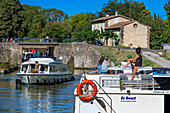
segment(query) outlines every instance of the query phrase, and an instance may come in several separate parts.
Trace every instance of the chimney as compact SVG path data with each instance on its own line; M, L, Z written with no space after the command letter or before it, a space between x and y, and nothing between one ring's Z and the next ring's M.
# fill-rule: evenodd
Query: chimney
M115 11L115 15L117 16L118 15L118 11Z
M109 14L106 14L106 17L109 17Z

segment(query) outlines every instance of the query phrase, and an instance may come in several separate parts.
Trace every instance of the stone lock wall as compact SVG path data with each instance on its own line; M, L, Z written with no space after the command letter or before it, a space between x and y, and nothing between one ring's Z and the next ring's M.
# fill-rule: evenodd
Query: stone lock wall
M14 43L4 42L5 43L0 43L0 62L10 62L12 64L16 63L20 64L22 60L22 56L21 56L18 43Z
M58 44L54 45L53 43L54 50L54 54L53 52L54 57L58 57L56 58L62 57L64 63L69 63L69 67L71 65L72 67L77 68L91 68L96 67L100 58L100 54L96 49L92 48L89 44L83 43L64 43L62 44ZM3 42L5 43L0 43L0 62L2 62L6 61L6 62L10 61L10 63L14 63L16 62L19 64L23 63L22 62L22 48L27 46L30 47L30 45L29 44L25 45L20 44L16 43L15 43ZM31 45L31 47L37 47L37 45ZM43 46L43 44L41 43L38 44L41 46ZM48 44L47 47L50 47Z
M55 47L54 52L54 56L57 57L61 57L63 58L63 62L66 63L67 63L71 61L69 60L74 60L72 61L71 62L75 64L73 64L75 68L83 68L83 64L84 66L84 68L91 68L96 67L100 58L100 54L97 50L93 48L89 45L85 43L81 44L83 43L78 44L76 43L70 43L66 44L59 44L59 46L57 47Z

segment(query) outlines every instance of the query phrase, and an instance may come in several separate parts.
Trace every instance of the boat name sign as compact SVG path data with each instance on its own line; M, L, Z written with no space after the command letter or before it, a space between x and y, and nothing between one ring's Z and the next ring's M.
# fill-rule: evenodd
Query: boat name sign
M129 96L121 96L121 102L136 102L136 97L134 96L135 97Z

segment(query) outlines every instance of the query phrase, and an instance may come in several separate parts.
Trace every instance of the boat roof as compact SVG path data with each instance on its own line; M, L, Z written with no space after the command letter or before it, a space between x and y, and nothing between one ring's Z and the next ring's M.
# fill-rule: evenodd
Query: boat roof
M55 59L57 58L53 57L30 57L28 61L22 63L22 65L31 64L35 64L36 61L38 61L38 64L43 64L47 65L54 64L65 64L61 62L62 61L58 59L56 62Z
M41 61L55 61L56 59L56 57L46 56L48 57L44 56L39 56L41 57L29 57L29 61L38 61L36 60Z
M57 64L62 64L66 65L67 64L56 61L50 62L45 62L41 61L37 63L40 64L48 65ZM27 62L23 62L22 65L31 64L35 64L35 61L25 61Z

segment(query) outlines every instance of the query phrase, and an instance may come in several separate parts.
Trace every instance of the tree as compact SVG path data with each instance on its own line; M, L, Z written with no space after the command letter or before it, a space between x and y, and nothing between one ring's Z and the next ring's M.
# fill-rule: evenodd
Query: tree
M45 24L44 17L41 15L38 15L34 16L34 17L32 21L32 24L31 25L28 33L28 37L35 38L40 38L42 35L42 31L45 26Z
M164 5L164 9L166 10L167 14L168 23L170 24L170 1L167 1L169 2Z
M88 22L84 24L76 27L74 30L73 35L74 37L72 38L77 38L86 39L88 35L88 32L91 31L92 28L90 27L92 26L90 22Z
M68 37L66 36L71 34L71 27L67 24L63 22L58 22L52 23L54 22L50 22L46 24L44 30L45 34L49 36L51 38L66 38Z
M21 33L21 29L23 20L23 16L21 15L23 11L24 11L22 6L19 1L20 0L2 0L0 4L0 36L5 37L12 37L16 38L14 37L19 37L19 36Z
M163 23L162 18L158 17L160 16L157 17L155 13L154 15L154 19L153 22L151 26L152 27L150 35L150 47L153 49L161 49L162 45L161 47L162 42L162 38L163 28Z
M49 9L45 9L41 10L41 14L45 17L47 23L48 22L53 21L53 22L64 21L64 19L69 18L68 17L68 15L63 12L63 11L55 9L56 8L53 8ZM66 15L66 18L65 17Z
M115 15L115 11L118 11L119 14L132 18L136 20L140 21L140 18L145 15L145 16L150 15L150 11L146 9L144 4L142 1L141 3L131 0L124 0L124 2L122 2L118 3L118 0L108 0L108 3L104 3L103 7L101 12L98 12L98 17L102 17L107 14L111 15Z
M43 28L44 28L45 24L45 19L41 16L40 12L42 9L41 7L37 6L35 6L23 5L24 12L21 14L25 17L23 21L22 30L24 31L23 34L24 32L24 37L35 38L35 37L39 37L40 33L41 32L40 27ZM40 24L41 22L41 26ZM38 27L38 31L37 29Z
M81 25L82 25L87 22L87 17L88 19L87 14L81 13L82 14L77 14L70 17L69 18L68 23L72 26L72 30L73 32L75 28Z
M105 31L101 33L101 37L105 38L106 42L106 46L108 46L108 39L111 38L112 38L117 41L117 37L119 37L112 31L108 30L106 31Z

